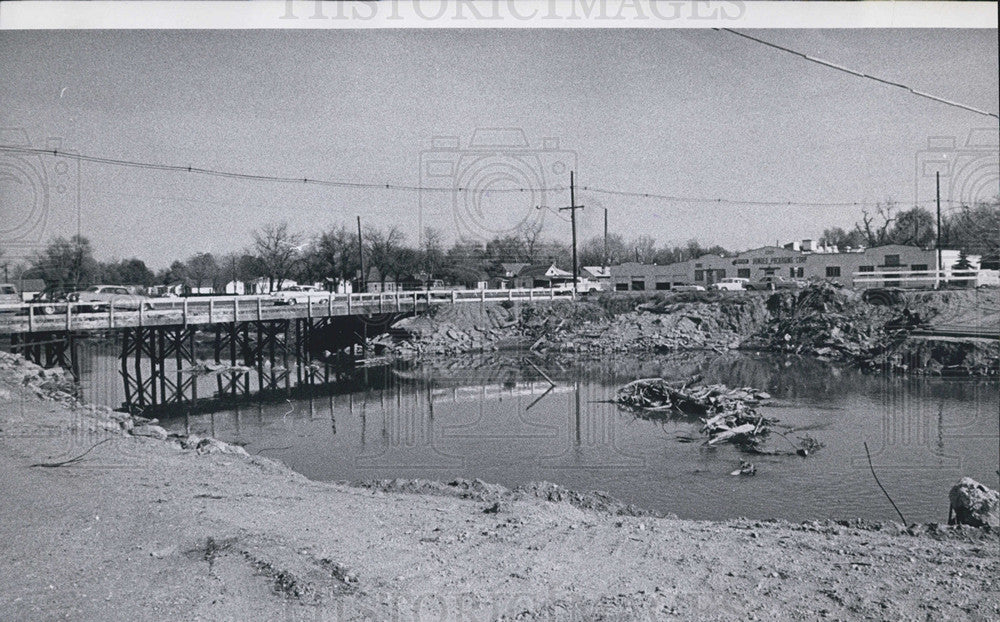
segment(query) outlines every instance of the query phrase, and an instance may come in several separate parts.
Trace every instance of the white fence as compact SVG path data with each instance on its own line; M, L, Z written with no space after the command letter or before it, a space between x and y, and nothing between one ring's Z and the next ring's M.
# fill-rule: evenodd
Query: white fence
M910 270L867 272L857 272L852 275L852 283L855 288L888 287L934 288L947 284L963 285L967 287L990 286L1000 285L1000 273L995 270L988 270L972 269L964 270L951 268L947 270L928 270L918 271Z

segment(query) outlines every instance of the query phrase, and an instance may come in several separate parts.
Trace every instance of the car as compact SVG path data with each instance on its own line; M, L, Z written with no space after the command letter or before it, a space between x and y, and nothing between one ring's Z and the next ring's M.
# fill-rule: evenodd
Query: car
M22 301L17 289L13 284L0 284L0 312L16 312L22 303Z
M716 282L709 285L709 289L720 291L742 291L746 290L750 279L738 277L730 277L728 278L724 278Z
M331 294L314 286L306 285L293 285L271 294L272 299L274 299L275 304L284 305L294 305L321 300L325 301L328 300Z
M672 283L670 290L677 292L701 292L706 291L705 287L700 285L687 284L681 283Z
M753 283L748 283L745 289L756 290L754 289L765 290L794 289L799 289L803 286L802 282L793 279L789 279L778 275L768 275Z
M129 292L127 287L118 285L95 285L83 290L70 293L67 297L68 302L76 303L76 308L84 312L89 311L93 312L106 310L113 305L115 309L127 310L150 309L152 305L147 297Z
M29 302L34 313L39 313L43 315L52 315L58 313L65 313L66 296L55 292L39 292L33 296ZM23 314L28 314L26 309Z

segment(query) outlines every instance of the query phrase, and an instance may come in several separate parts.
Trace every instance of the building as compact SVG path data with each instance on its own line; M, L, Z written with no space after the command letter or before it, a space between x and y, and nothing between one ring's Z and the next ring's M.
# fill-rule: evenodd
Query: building
M387 277L383 277L381 272L377 267L373 266L368 270L368 274L366 280L366 287L365 291L369 293L385 293L396 292L399 288L396 281Z
M854 286L854 275L869 272L902 272L935 270L937 265L937 250L912 246L892 245L840 252L836 247L814 247L807 239L802 245L768 246L746 251L731 257L706 255L687 261L662 266L633 263L627 263L611 267L611 278L613 289L619 291L667 290L678 284L693 284L707 286L724 278L731 277L748 278L752 283L766 276L780 276L791 279L824 280L850 287ZM890 277L878 282L858 283L859 287L894 286L931 286L933 281L925 280L906 283ZM949 278L960 253L954 250L941 250L944 278ZM978 257L969 256L970 262L978 268Z
M542 288L549 288L568 283L572 284L573 280L573 276L570 272L560 269L553 264L535 264L522 269L514 279L514 287L519 289Z

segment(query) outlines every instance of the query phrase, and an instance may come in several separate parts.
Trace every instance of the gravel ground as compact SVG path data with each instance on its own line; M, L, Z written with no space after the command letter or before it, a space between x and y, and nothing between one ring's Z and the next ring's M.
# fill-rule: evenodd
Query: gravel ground
M159 428L122 420L103 410L74 407L64 399L48 400L8 374L0 392L0 613L1 620L390 620L646 620L832 620L1000 620L1000 540L996 531L941 526L820 522L800 524L738 520L718 523L659 518L623 510L605 496L582 495L544 484L516 493L483 483L375 482L362 487L312 482L275 463L205 439L160 439ZM66 462L89 450L83 457L59 467L30 465Z

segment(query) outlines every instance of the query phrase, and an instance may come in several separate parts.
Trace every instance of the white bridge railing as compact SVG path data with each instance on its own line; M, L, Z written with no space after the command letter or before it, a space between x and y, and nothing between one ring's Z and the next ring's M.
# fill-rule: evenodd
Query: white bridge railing
M259 321L414 311L433 305L497 302L505 300L527 302L551 300L576 296L572 290L535 288L531 289L429 290L347 294L304 293L303 299L295 304L287 304L273 296L251 296L241 295L174 298L169 299L135 298L104 302L96 301L10 304L0 306L0 334L43 331L96 330L128 327L209 324L221 322Z
M904 287L908 285L916 287L936 286L940 284L961 283L973 286L997 284L997 272L992 270L982 270L971 268L966 270L953 268L946 270L909 270L866 272L857 272L852 274L852 283L856 287L900 286Z

